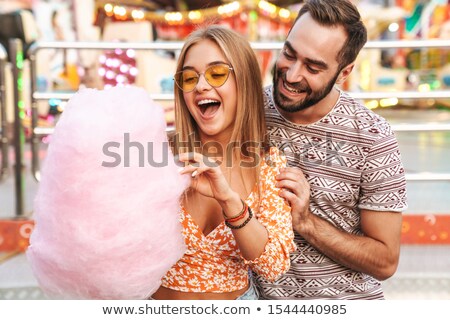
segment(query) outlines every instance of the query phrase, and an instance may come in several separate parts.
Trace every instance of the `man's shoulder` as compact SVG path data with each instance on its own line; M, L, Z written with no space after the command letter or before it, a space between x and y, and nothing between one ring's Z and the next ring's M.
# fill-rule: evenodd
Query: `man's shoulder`
M263 88L264 94L265 95L272 96L272 91L273 85L271 84L269 85L268 85Z
M352 122L352 126L359 131L382 136L392 135L392 128L386 119L369 109L360 102L356 100L349 94L345 92L342 92L336 109L335 110L335 115L338 116L347 117Z
M275 103L273 97L273 85L269 85L265 87L264 88L263 92L264 96L264 105L266 109L275 109Z

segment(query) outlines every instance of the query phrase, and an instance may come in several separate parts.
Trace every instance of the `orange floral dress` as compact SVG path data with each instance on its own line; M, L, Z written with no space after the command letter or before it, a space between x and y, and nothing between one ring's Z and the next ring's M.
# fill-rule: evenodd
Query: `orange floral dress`
M242 289L248 286L248 267L268 280L274 281L289 269L290 265L289 253L296 249L294 242L290 209L278 194L279 188L275 187L275 176L279 173L279 169L286 166L286 158L280 155L278 149L271 148L268 155L268 159L262 161L260 168L260 181L259 181L261 201L258 201L258 190L257 185L245 201L251 208L259 222L267 228L269 238L263 253L257 259L249 261L242 257L231 230L222 222L211 232L205 236L202 231L185 208L181 207L180 216L187 250L184 255L168 272L162 280L162 286L184 292L209 292L216 293L231 292Z

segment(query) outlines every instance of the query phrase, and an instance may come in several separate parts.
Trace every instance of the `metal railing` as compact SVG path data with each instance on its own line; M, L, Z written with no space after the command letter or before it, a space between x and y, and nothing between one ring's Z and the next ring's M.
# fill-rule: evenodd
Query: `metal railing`
M9 54L11 62L12 76L13 84L14 122L13 132L14 136L14 156L15 162L14 166L15 186L15 197L16 217L25 217L24 207L24 198L25 182L24 169L25 167L23 161L25 136L22 122L23 102L23 77L23 42L19 39L9 39Z
M1 120L0 131L0 154L1 158L0 169L0 182L7 176L9 164L8 160L8 156L9 143L7 135L7 122L6 99L6 81L5 76L7 60L7 55L6 51L2 45L0 45L0 116Z
M37 105L38 101L53 99L69 100L72 94L68 93L53 93L36 91L37 86L36 67L37 62L36 57L38 51L48 49L100 50L126 49L143 50L180 50L183 44L182 42L153 42L149 43L115 42L36 42L29 50L29 54L31 78L31 95L32 135L31 139L32 161L32 174L38 182L40 178L39 149L40 141L38 137L53 133L53 128L41 127L38 126L38 118ZM443 91L423 92L349 92L354 98L365 100L387 98L394 97L400 99L450 99L450 91L442 90ZM450 40L426 40L424 41L373 41L366 44L365 49L411 48L450 48ZM393 129L397 131L450 131L450 124L404 124L393 126ZM450 181L450 174L440 174L418 173L416 174L407 175L407 180L420 181ZM268 42L264 43L251 43L253 49L258 50L278 50L283 47L283 43L277 42ZM171 94L149 94L155 101L173 101L173 95Z
M356 99L365 100L392 98L405 99L450 99L450 91L446 91L442 90L443 91L417 92L412 91L392 92L350 92L351 96ZM37 100L46 100L55 99L68 100L72 97L73 93L45 92L34 92L33 98ZM153 100L162 101L173 101L173 94L150 94Z

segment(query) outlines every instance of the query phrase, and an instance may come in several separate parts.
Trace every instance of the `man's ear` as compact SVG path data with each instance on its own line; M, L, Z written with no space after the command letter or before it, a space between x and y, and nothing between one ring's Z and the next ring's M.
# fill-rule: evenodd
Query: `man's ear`
M337 84L342 84L347 79L354 67L354 63L351 63L342 69L336 81Z

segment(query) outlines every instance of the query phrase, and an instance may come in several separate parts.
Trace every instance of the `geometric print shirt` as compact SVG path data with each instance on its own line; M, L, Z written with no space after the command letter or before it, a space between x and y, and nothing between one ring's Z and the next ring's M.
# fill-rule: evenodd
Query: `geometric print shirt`
M286 160L276 148L270 148L266 159L261 159L259 183L255 185L252 191L245 201L252 211L256 219L266 228L268 235L268 241L262 254L254 260L247 260L242 256L231 230L223 221L211 232L205 235L184 206L181 207L180 220L183 227L182 231L187 249L183 256L167 273L162 280L162 286L175 290L185 292L212 292L216 293L231 292L247 287L249 282L249 268L269 282L278 278L290 268L290 253L295 250L294 237L290 208L278 194L279 190L275 185L277 181L275 178L281 168L286 167Z
M330 222L336 227L351 234L362 235L359 213L361 209L401 212L407 208L405 175L396 138L387 121L353 99L342 91L336 104L328 114L314 124L302 125L295 124L282 117L275 107L271 85L264 90L266 119L270 145L278 147L288 160L288 166L297 167L302 170L311 187L310 204L311 212ZM256 282L263 299L384 299L380 282L369 275L349 269L333 261L310 245L300 235L295 232L296 251L291 254L291 269L274 283L270 283L255 275Z

